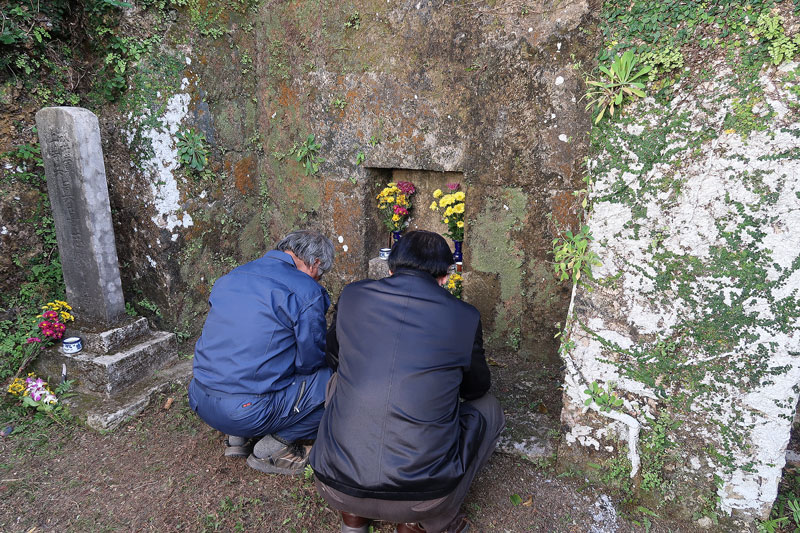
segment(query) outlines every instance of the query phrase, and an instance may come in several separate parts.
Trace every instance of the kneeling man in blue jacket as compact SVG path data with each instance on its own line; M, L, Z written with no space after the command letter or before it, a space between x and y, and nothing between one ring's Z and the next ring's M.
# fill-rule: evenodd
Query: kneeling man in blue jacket
M298 474L307 463L308 441L315 438L324 409L325 389L332 372L325 362L326 312L330 304L329 295L317 281L332 266L334 251L331 241L317 232L295 230L262 257L237 268L215 282L209 299L210 309L201 336L196 344L193 368L194 377L189 387L189 406L210 426L227 434L225 456L246 456L249 466L268 473Z
M342 512L342 533L367 533L371 519L398 523L397 533L464 533L470 527L460 509L471 482L492 453L506 421L498 401L489 393L490 375L483 350L480 314L474 307L452 296L442 287L453 257L445 240L439 234L413 230L396 243L388 259L391 277L357 282L345 287L339 299L334 338L328 336L329 364L336 363L338 344L338 369L328 386L328 401L311 455L318 491L330 506Z

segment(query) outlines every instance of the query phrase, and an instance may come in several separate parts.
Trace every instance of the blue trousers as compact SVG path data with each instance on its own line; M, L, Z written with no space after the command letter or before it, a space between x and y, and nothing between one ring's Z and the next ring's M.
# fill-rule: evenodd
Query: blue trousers
M301 439L315 439L320 421L324 412L325 387L331 374L330 370L325 368L312 375L297 375L292 383L282 390L262 395L236 394L228 394L207 388L193 379L189 386L189 405L208 425L228 435L248 438L275 435L287 441L291 442Z

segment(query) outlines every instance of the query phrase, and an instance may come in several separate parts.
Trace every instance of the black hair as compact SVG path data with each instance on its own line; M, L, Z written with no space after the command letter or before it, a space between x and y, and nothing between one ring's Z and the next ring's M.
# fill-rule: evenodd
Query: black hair
M429 273L435 278L439 278L447 274L448 268L453 262L452 253L445 239L437 233L423 230L415 230L404 235L393 247L388 259L388 267L393 273L402 268L418 270Z

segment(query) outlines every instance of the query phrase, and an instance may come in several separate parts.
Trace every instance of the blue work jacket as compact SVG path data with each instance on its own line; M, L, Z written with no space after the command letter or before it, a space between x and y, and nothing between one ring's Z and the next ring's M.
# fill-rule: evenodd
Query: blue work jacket
M238 267L218 280L213 287L209 300L210 308L201 336L196 344L193 368L195 380L205 387L222 393L258 395L269 394L283 389L290 385L297 375L309 375L326 366L325 357L326 312L331 302L326 290L307 274L297 269L291 257L285 252L272 250L260 258Z

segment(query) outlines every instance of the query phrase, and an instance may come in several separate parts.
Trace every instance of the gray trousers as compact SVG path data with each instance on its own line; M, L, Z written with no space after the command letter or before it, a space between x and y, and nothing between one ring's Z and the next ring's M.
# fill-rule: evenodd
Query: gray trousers
M464 475L458 485L449 495L433 500L397 501L354 497L343 493L316 480L316 486L319 493L332 508L367 518L394 523L419 522L428 533L437 533L443 531L457 516L471 484L477 474L486 463L494 450L501 432L505 425L505 418L499 403L494 396L488 394L476 400L465 402L478 410L487 422L484 438L472 462L468 465ZM335 387L336 373L328 384L328 398Z

